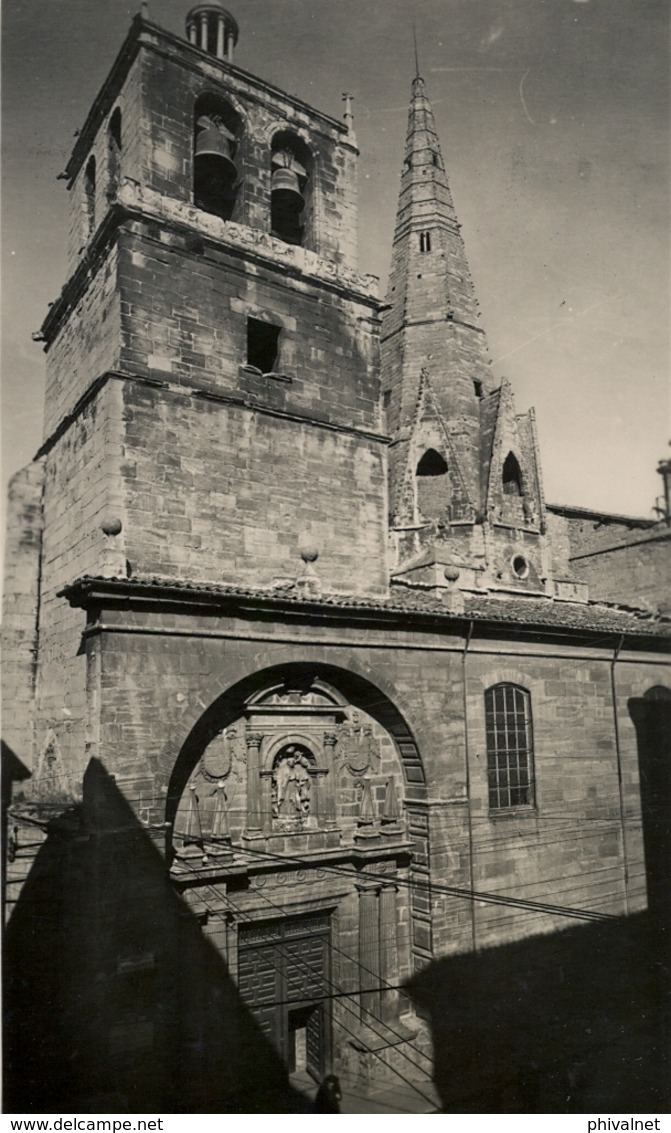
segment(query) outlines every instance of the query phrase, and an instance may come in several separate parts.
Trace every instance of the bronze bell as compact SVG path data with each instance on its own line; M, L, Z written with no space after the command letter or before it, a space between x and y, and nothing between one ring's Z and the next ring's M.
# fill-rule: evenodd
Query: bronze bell
M295 205L302 208L304 201L299 182L299 175L306 176L306 169L287 151L278 151L273 157L274 168L271 180L271 191L273 197Z
M196 122L198 131L195 144L195 160L210 159L219 159L221 166L221 173L227 178L234 178L237 173L236 167L231 155L231 142L235 140L235 135L225 127L219 119L204 114Z

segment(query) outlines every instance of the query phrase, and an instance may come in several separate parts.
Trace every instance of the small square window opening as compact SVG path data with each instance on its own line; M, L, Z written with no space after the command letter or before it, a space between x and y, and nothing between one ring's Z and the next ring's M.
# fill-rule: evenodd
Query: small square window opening
M278 355L280 333L282 328L271 323L249 317L247 321L247 364L258 369L263 373L270 373L276 370Z

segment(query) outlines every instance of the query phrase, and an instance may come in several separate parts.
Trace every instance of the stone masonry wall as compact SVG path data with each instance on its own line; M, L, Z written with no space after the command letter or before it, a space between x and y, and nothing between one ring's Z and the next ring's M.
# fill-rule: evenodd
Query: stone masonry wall
M125 442L122 472L125 484L126 553L134 573L247 585L272 585L277 579L295 579L304 569L299 550L309 544L320 552L316 570L325 588L343 593L385 593L387 582L385 570L386 533L384 524L385 452L381 445L356 437L234 406L128 383L124 391Z
M607 651L579 649L572 656L546 655L539 648L529 656L481 656L476 652L468 659L470 788L472 801L474 889L559 905L615 913L631 912L645 907L645 883L640 835L640 804L637 750L630 734L621 735L622 801L618 786L618 758L609 657ZM510 682L526 688L531 694L536 806L509 812L489 812L484 707L484 690L500 682ZM477 911L477 942L484 946L566 926L566 917L487 905ZM628 884L625 888L623 841L628 859ZM657 670L650 668L650 684L655 684ZM618 715L625 714L624 704L618 704Z
M30 464L13 477L9 487L8 510L4 573L4 594L2 628L2 664L3 740L29 770L33 765L34 704L41 546L42 542L42 497L44 473L44 459Z
M119 276L122 319L121 365L132 372L202 389L260 396L265 388L271 404L308 413L314 417L374 431L379 430L379 396L377 324L373 321L374 305L286 272L253 263L227 248L198 248L190 234L160 230L157 224L137 222L122 239ZM251 376L240 372L247 360L247 318L270 322L281 328L275 370L287 380L282 384L272 379L250 388Z
M623 543L632 538L636 539L645 535L649 530L651 525L641 525L640 521L628 522L626 518L597 513L582 515L563 514L551 506L548 515L548 527L552 534L556 533L560 536L565 533L569 541L571 555L585 554Z
M671 609L671 558L668 529L664 529L655 535L642 535L622 546L587 556L577 556L573 559L574 571L588 582L591 598L632 605L642 608L658 609L668 614Z
M432 883L617 914L623 912L625 896L620 803L609 650L526 649L511 642L489 651L481 645L467 658L468 736L464 731L462 650L457 641L429 633L421 634L244 623L221 617L187 619L208 637L171 636L185 619L167 614L154 616L150 623L164 635L149 636L132 633L148 615L123 611L106 615L105 622L119 629L89 643L101 681L102 709L98 755L149 822L163 821L162 804L179 750L207 706L244 676L292 661L334 665L344 673L361 673L400 709L420 752L428 784L427 804L410 791L411 808L427 806ZM484 735L484 689L501 679L522 683L531 691L536 765L537 808L502 816L488 814ZM469 950L473 934L485 945L567 926L566 916L471 902L436 890L429 899L433 953ZM645 903L636 744L633 726L621 726L619 738L628 875L628 909L637 910ZM626 688L637 682L642 689L659 682L659 666L627 657L628 686L618 691L620 725L627 714ZM472 801L470 820L466 803L468 778Z
M118 367L120 351L120 300L117 288L117 249L113 246L107 254L96 266L83 294L62 324L48 349L46 371L44 434L46 439L62 422L64 417L74 409L78 401L96 379L107 371Z
M54 732L66 768L75 778L84 770L87 714L98 712L96 701L87 701L85 654L81 648L82 618L57 593L61 587L84 574L125 574L125 557L121 538L113 541L100 529L105 517L118 514L121 400L119 382L109 382L45 456L44 525L39 640L39 659L36 713L36 739L39 752L50 729Z
M555 553L568 558L575 576L587 582L591 598L644 608L668 610L671 587L671 556L669 552L669 529L663 524L643 526L615 516L566 516L548 510L548 529Z

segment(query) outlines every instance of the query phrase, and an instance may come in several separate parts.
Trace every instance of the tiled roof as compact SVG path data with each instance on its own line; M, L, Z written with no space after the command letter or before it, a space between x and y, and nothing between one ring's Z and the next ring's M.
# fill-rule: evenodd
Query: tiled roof
M85 607L89 595L96 591L128 597L141 596L168 599L182 598L186 602L247 605L253 603L276 609L291 608L318 615L320 611L345 610L361 615L398 615L406 619L430 617L441 623L470 621L594 633L622 634L634 637L671 638L671 620L639 610L613 604L591 602L586 604L551 600L547 598L518 596L466 595L464 613L451 612L433 592L393 584L388 598L375 598L334 594L311 595L289 584L272 588L256 589L226 584L192 582L162 577L107 578L100 576L83 576L59 592L75 606Z
M608 523L612 522L642 528L651 528L659 521L651 517L638 517L597 510L580 506L555 503L546 503L547 510L560 515L597 521L601 523Z

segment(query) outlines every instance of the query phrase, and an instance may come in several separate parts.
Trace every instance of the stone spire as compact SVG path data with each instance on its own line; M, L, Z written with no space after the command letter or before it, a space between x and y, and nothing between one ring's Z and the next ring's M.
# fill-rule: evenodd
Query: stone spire
M416 427L423 380L430 383L440 431L449 438L445 460L456 462L474 514L481 509L479 461L480 398L492 389L485 337L481 326L458 222L450 192L433 115L422 78L418 75L413 81L388 293L389 308L383 320L382 343L383 388L388 430L392 437L390 501L392 520L403 518L401 497L408 461L413 459L413 431Z

